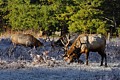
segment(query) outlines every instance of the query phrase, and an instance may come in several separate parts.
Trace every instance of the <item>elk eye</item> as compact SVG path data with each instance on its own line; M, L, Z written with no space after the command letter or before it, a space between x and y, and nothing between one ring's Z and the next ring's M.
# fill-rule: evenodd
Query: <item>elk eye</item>
M73 53L70 54L70 55L71 56Z

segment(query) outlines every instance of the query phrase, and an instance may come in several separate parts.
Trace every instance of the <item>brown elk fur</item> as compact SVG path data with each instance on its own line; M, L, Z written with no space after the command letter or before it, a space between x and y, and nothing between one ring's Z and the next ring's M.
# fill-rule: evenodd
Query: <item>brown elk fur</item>
M74 59L77 59L79 62L79 58L82 53L85 53L86 55L86 65L88 65L88 59L89 53L90 51L94 52L98 52L101 56L101 67L103 65L103 61L105 58L105 66L107 66L107 62L105 50L106 42L106 40L104 36L100 34L82 34L81 36L80 34L71 46L70 49L68 49L64 56L64 60L68 62L69 63L74 61Z
M35 47L43 46L43 43L42 43L32 35L30 34L14 34L11 36L11 40L13 44L22 45L32 47L36 46Z

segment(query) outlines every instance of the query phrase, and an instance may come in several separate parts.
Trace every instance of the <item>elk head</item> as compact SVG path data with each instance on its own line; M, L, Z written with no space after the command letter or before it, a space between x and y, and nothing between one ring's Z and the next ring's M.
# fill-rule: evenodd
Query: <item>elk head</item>
M73 49L71 49L67 50L67 51L63 57L64 57L64 61L66 61L68 63L75 62L79 62L79 58L81 54L80 52L80 48L76 48L74 45Z
M63 49L64 49L64 55L63 56L64 61L66 61L67 63L69 63L74 61L72 58L73 56L76 56L74 54L73 55L71 54L70 56L69 53L70 53L70 50L69 50L68 46L70 42L69 35L65 35L65 37L60 39L63 45L64 45ZM66 40L66 41L65 41ZM65 43L66 42L66 43Z
M82 47L81 41L79 35L78 37L74 42L68 50L68 47L67 47L70 40L67 38L67 42L68 42L66 45L64 44L65 53L63 57L65 58L63 58L64 60L65 61L68 63L75 62L73 61L77 62L75 61L79 62L79 58L81 54L80 51L81 53L81 45Z

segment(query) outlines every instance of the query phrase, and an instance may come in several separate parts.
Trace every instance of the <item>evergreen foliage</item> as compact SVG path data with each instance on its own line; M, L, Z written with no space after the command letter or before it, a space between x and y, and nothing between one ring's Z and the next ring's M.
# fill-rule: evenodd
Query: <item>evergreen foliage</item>
M31 29L36 30L49 31L51 32L63 30L64 31L74 32L85 33L100 33L105 34L108 32L110 27L108 26L113 25L117 30L119 25L120 27L120 3L119 5L120 1L118 0L0 0L0 27L6 26L11 27L12 30L27 30Z

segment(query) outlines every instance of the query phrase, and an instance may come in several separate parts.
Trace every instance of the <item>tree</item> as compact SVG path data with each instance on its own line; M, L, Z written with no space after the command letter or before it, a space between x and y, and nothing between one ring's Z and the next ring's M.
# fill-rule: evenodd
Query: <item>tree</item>
M70 17L73 13L74 14L75 9L77 5L75 1L76 0L58 0L58 10L56 12L56 17L59 22L59 29L61 29L61 35L66 34L64 33L68 33L68 29L69 25L68 22L70 21Z
M62 33L63 34L69 32L89 33L101 33L106 34L107 32L112 30L113 32L114 30L114 29L111 29L109 30L110 26L111 26L115 27L115 31L116 33L116 31L120 25L120 3L119 5L120 1L118 0L0 0L0 26L4 26L5 25L10 27L14 30L27 30L31 29L34 30L38 30L47 31L51 33L57 31L61 31Z
M74 32L78 32L91 33L97 33L95 32L100 33L104 33L102 34L106 33L105 30L106 30L105 27L106 22L101 19L101 16L103 12L97 7L101 6L102 0L81 0L79 3L79 10L76 12L70 17L71 21L69 23L69 30Z
M4 17L7 19L8 19L8 24L12 27L13 31L14 29L17 30L21 30L25 29L23 30L30 29L38 29L39 27L38 20L36 20L36 15L40 14L37 12L37 8L38 10L39 6L30 5L30 2L29 1L19 0L10 0L12 1L8 0L8 4L7 2L8 6L6 8L5 6L5 10L9 13Z
M103 16L104 18L107 22L107 24L108 26L107 25L108 30L107 31L111 33L113 36L113 33L116 33L116 36L118 34L117 30L120 24L120 0L104 0L103 4L102 2L102 7L100 8L103 12Z
M55 32L56 28L55 25L59 23L57 21L54 14L57 8L56 7L55 3L53 3L57 0L49 0L41 1L41 0L39 1L37 0L37 2L33 2L32 0L32 2L28 0L12 0L10 1L8 0L7 4L8 4L5 8L4 10L9 13L4 17L8 20L9 25L11 26L13 30L23 30L32 29L36 30L38 29L47 31L45 30L48 30L52 32L54 30Z
M39 5L41 5L40 12L41 16L40 17L40 25L42 26L42 30L43 30L47 31L52 32L57 30L57 26L56 26L58 23L58 21L57 21L55 16L57 8L57 6L55 0L50 0L46 2L43 2Z
M7 22L8 20L9 19L5 19L5 17L8 13L8 11L6 11L5 7L9 6L8 5L8 1L6 0L0 0L0 32L4 32L10 29L12 27L8 26Z

